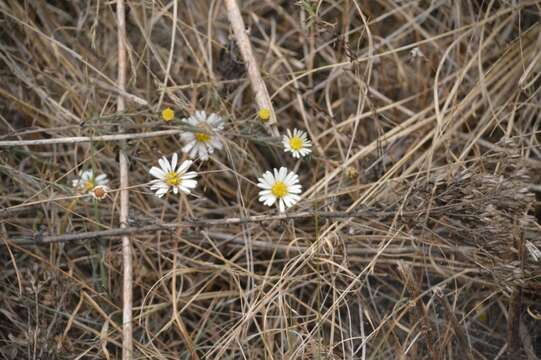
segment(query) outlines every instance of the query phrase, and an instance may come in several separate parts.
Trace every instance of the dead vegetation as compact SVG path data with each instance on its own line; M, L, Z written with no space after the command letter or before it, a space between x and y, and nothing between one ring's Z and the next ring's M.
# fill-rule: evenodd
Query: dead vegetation
M541 269L540 205L541 185L540 121L541 27L539 1L311 1L239 1L257 61L273 103L279 132L295 127L307 130L315 147L309 159L294 161L281 150L280 143L256 117L258 109L222 1L127 1L128 74L125 92L117 88L117 28L114 2L98 1L0 0L0 205L1 263L0 356L4 359L117 359L122 352L122 256L119 236L48 243L43 240L61 234L82 234L119 228L119 127L128 133L130 229L177 222L178 226L131 233L133 248L133 359L541 359ZM181 118L201 109L221 114L228 121L222 137L226 148L206 162L195 163L200 176L195 196L155 198L148 188L148 170L160 156L180 151ZM289 213L308 212L314 215L276 220L275 213L258 202L256 179L266 170L284 165L297 171L304 189L303 198ZM114 190L105 201L95 202L75 196L69 184L79 170L89 168L108 174ZM174 107L178 119L166 124L159 117L164 106ZM53 139L113 135L91 143ZM257 221L211 222L217 219L256 217ZM52 139L53 145L32 145L22 140ZM126 98L126 112L117 112L116 96ZM16 147L1 145L7 141L21 141ZM163 130L154 137L137 136Z

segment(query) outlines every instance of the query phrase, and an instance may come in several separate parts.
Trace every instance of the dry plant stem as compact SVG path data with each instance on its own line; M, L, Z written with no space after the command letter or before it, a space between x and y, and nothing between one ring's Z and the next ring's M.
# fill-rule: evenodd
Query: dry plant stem
M153 224L142 226L125 227L113 229L70 234L39 236L32 239L10 239L16 243L41 243L46 244L50 243L111 237L163 230L170 231L184 227L212 227L222 225L236 225L252 223L306 219L310 218L333 219L347 219L364 217L387 216L393 216L397 213L394 211L376 211L369 209L363 209L355 211L317 212L309 211L289 214L269 215L261 215L220 219L208 219L186 220L182 222L170 223ZM408 215L404 211L402 215Z
M122 336L122 360L131 360L133 357L132 303L133 299L132 259L130 239L129 234L123 234L122 239L123 277L123 313ZM125 92L127 66L126 47L125 5L123 0L117 0L117 7L116 11L117 15L118 37L118 85L122 92ZM119 156L120 178L120 228L126 228L127 226L129 207L128 180L128 169L127 156L125 151L126 145L125 141L122 141ZM125 101L123 96L119 95L117 101L117 110L120 114L125 111Z
M242 58L245 63L252 88L255 94L255 98L258 108L268 108L271 113L271 117L268 121L270 132L273 136L280 136L276 126L277 122L275 114L267 88L262 78L253 53L250 41L246 33L246 29L236 0L225 0L225 4L227 9L227 15L233 29L234 36L241 53Z
M96 136L90 137L86 136L70 137L46 139L30 140L16 140L0 141L0 147L23 146L43 145L62 144L71 144L98 141L120 141L156 137L161 136L176 135L185 131L178 129L172 129L170 130L164 130L151 132L108 135Z

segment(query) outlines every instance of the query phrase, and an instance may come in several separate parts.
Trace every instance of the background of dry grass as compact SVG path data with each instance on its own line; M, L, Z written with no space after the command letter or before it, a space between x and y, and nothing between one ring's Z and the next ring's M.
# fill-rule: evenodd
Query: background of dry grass
M228 119L223 138L227 148L207 163L196 163L201 175L195 197L155 199L148 190L148 170L160 156L180 151L178 135L129 140L130 226L275 213L257 202L256 178L267 169L285 164L299 173L305 191L303 200L291 211L312 211L315 215L304 219L211 226L181 226L175 231L140 232L132 236L134 251L134 358L313 359L538 359L541 355L540 259L534 257L541 247L539 208L541 156L539 147L541 46L540 1L310 1L240 1L252 44L275 108L280 132L295 127L306 129L314 142L314 156L298 162L287 156L256 118L257 108L221 1L205 1L129 1L127 19L129 61L126 114L116 113L116 35L115 6L106 1L1 0L0 9L0 141L117 134L116 124L133 133L182 128L180 119L198 109L216 112ZM114 141L0 148L1 305L0 314L0 356L5 359L119 358L121 349L121 257L118 237L35 245L43 236L118 228L118 190L103 202L93 203L74 196L69 184L80 168L93 168L110 176L113 188L118 189L118 143ZM178 119L168 125L158 115L164 106L174 107ZM317 212L357 211L355 216L343 218L317 217Z

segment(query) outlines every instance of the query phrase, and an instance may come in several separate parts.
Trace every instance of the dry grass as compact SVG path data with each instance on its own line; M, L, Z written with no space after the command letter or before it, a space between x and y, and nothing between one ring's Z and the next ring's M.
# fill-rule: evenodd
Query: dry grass
M255 117L258 110L221 1L127 1L128 75L125 93L117 88L117 36L115 5L107 1L0 0L0 141L118 135L117 124L135 137L128 141L130 227L177 222L179 227L133 234L134 358L171 359L541 359L541 294L539 201L541 178L540 119L541 29L539 1L311 1L241 1L243 16L266 85L272 99L279 131L295 127L306 129L315 144L311 158L297 162L282 152L279 143ZM119 228L119 141L100 141L0 147L0 211L1 259L0 358L5 359L113 359L120 358L122 318L122 256L119 236L41 244L45 237ZM226 148L206 163L196 163L201 176L195 196L154 198L148 188L148 170L160 156L180 151L179 135L137 136L155 131L184 129L180 119L198 109L216 112L228 119L223 138ZM282 164L298 172L305 190L302 201L292 210L314 215L276 221L275 212L258 203L256 181L263 171ZM109 174L114 190L109 199L98 203L75 197L69 183L82 167ZM205 224L205 220L267 215L265 220ZM169 125L162 122L158 113L166 106L174 107L179 118ZM115 111L118 94L126 98L126 113ZM318 216L347 211L353 216Z

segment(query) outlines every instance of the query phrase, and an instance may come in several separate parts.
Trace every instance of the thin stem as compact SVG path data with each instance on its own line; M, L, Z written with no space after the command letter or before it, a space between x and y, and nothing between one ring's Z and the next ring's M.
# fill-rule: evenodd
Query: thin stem
M62 144L70 144L97 141L122 141L134 139L138 139L179 134L186 131L179 129L172 129L170 130L164 130L151 132L120 134L96 136L86 136L70 137L46 139L28 140L16 140L0 141L0 147L23 146L41 145ZM119 105L117 109L121 109Z
M16 243L28 243L47 244L51 243L112 237L128 235L139 233L160 231L158 230L173 231L178 228L197 227L212 227L222 225L239 225L252 223L278 221L295 220L299 220L312 218L329 219L346 219L367 217L371 218L385 216L392 216L396 215L396 211L378 211L374 209L366 208L350 212L346 211L324 212L310 211L287 214L269 215L259 215L243 217L236 217L220 219L186 219L171 223L156 223L140 226L124 227L106 230L67 234L38 236L10 240ZM410 214L407 212L402 212L403 217ZM419 213L417 212L412 212L411 216Z
M131 360L133 357L133 335L132 322L133 292L132 253L129 234L123 234L121 238L122 242L123 274L123 311L122 344L123 348L122 355L122 360ZM117 110L120 114L125 111L125 102L124 98L121 94L125 92L126 77L127 69L126 44L127 40L125 22L125 7L124 0L117 0L118 45L118 86L121 91L117 99ZM129 207L129 195L128 188L129 184L128 171L128 162L126 152L126 146L125 139L121 141L119 155L120 181L120 225L121 229L127 228Z

